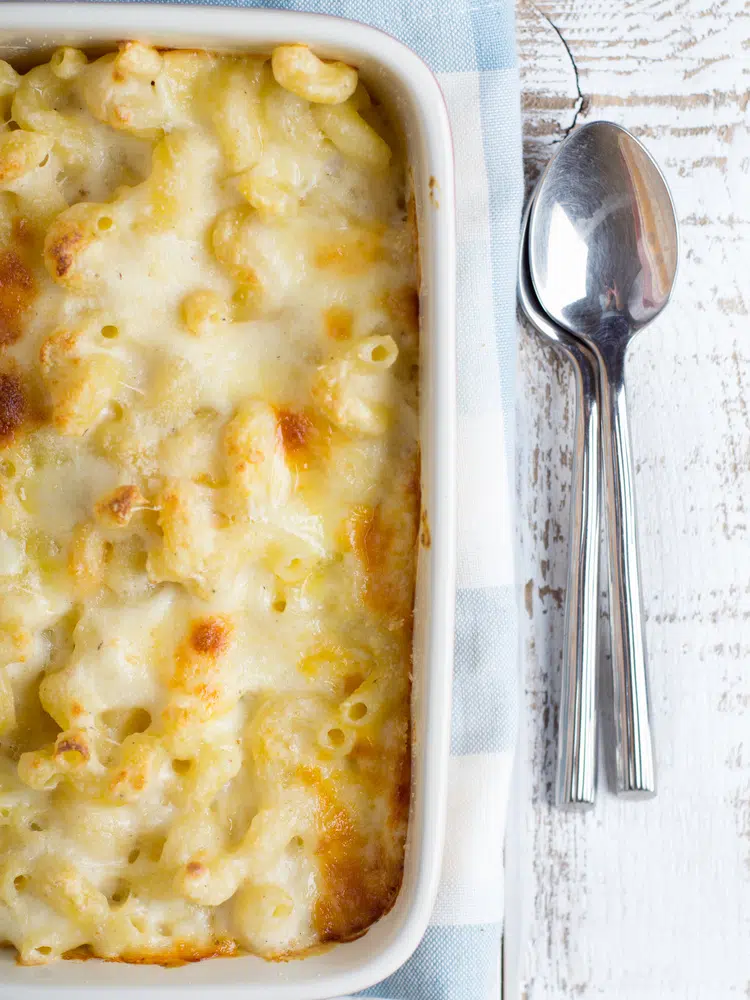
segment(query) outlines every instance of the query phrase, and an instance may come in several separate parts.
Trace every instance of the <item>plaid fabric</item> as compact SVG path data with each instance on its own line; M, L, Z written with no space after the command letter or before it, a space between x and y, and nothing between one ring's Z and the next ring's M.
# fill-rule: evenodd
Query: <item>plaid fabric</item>
M499 1000L503 894L503 834L518 711L517 609L519 604L514 577L512 474L514 446L515 320L516 256L522 193L519 87L515 61L514 0L205 0L212 5L298 9L353 18L385 30L413 48L437 74L447 102L454 139L457 183L458 405L458 542L455 667L447 841L440 890L429 928L413 957L391 977L360 995L385 1000Z

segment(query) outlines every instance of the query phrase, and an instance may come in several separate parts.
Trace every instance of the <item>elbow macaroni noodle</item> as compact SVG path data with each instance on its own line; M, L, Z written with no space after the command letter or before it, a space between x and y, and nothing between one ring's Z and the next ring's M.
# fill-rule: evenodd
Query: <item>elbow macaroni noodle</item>
M391 907L400 886L408 811L411 632L419 509L417 258L402 146L385 113L346 64L323 61L303 45L280 45L269 58L160 50L133 41L98 59L67 46L24 75L0 61L0 102L10 122L0 132L0 938L14 945L23 965L79 956L165 964L248 951L270 959L301 955L318 945L356 937Z
M357 86L358 74L353 68L340 62L326 63L319 59L306 45L293 45L279 46L274 52L272 58L273 75L280 85L298 96L311 102L329 105L340 104L353 94Z

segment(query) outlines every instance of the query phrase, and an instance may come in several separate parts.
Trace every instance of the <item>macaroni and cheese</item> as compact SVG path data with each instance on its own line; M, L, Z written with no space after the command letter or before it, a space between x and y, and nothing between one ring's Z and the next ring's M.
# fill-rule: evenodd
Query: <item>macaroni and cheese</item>
M348 65L323 62L303 45L281 45L269 58L165 50L129 41L100 59L68 47L23 75L0 63L0 451L0 939L15 946L24 965L86 955L121 961L170 963L244 951L279 959L359 935L391 907L400 886L409 801L409 709L412 617L419 507L417 262L403 151L384 112Z

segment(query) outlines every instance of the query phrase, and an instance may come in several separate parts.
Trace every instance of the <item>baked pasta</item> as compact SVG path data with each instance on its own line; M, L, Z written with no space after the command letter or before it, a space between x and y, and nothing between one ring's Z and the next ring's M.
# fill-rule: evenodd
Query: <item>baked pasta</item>
M357 936L391 907L400 886L409 803L409 696L419 483L417 404L418 316L416 249L402 150L386 116L348 65L320 61L305 45L282 45L268 58L156 49L132 41L94 61L68 47L24 75L0 64L0 485L0 935L28 965L88 954L111 960L170 963L244 951L275 960Z

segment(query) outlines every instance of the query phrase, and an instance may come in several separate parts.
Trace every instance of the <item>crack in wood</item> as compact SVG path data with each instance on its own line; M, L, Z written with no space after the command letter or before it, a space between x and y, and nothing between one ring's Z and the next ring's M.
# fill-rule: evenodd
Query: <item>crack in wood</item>
M560 40L567 54L573 70L577 95L572 122L568 127L563 129L563 134L558 138L553 140L553 145L562 141L575 129L580 116L588 106L588 102L583 93L580 84L579 70L574 56L568 43L560 29L548 14L539 8L536 4L532 4L533 9L549 24Z

